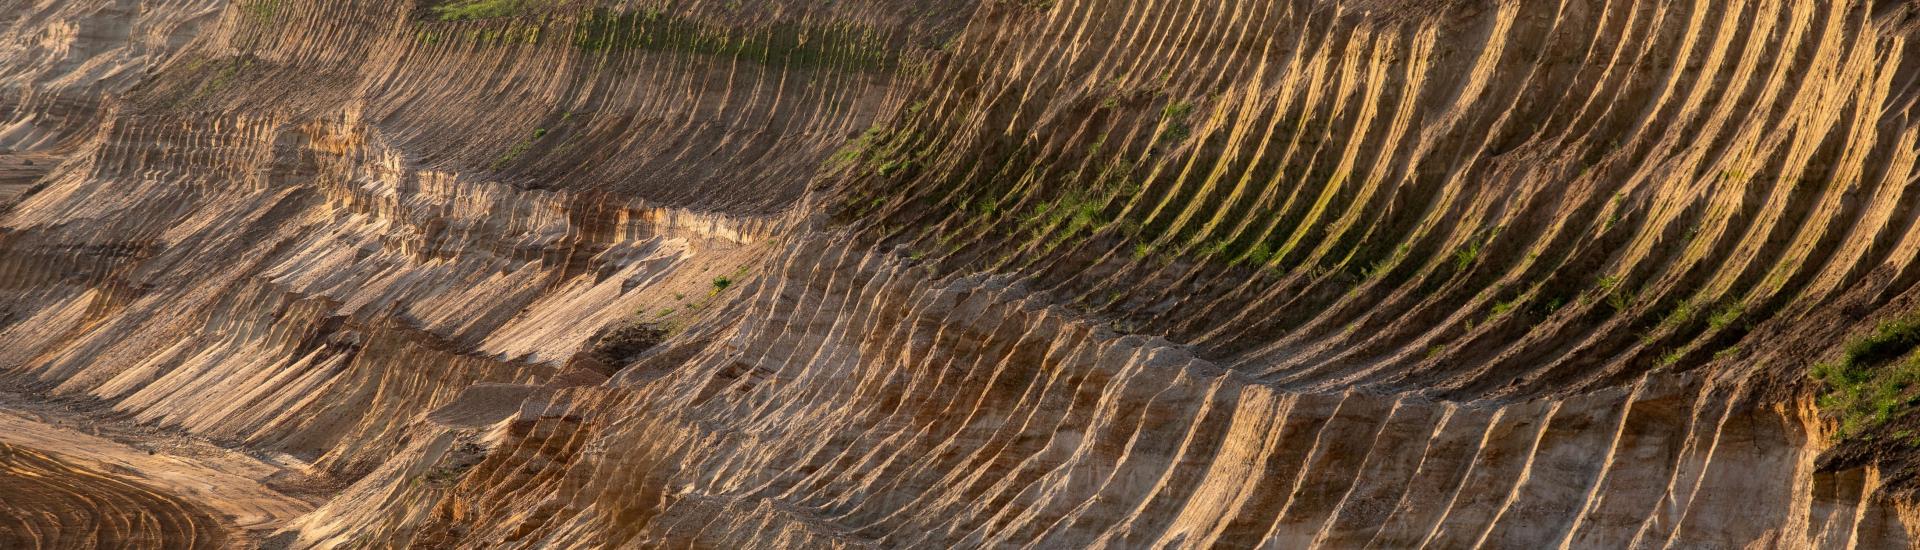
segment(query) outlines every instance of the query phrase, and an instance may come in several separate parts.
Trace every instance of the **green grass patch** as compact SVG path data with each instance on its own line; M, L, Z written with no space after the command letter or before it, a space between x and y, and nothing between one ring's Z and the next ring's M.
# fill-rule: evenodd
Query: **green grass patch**
M1516 309L1520 301L1519 297L1515 299L1501 302L1494 304L1485 320L1491 322L1504 316Z
M1624 192L1618 192L1610 199L1609 206L1610 213L1601 230L1602 234L1609 231L1622 219L1625 200L1626 196Z
M877 123L843 146L827 159L823 168L834 172L857 169L887 177L891 177L913 168L920 159L931 153L931 149L912 150L913 144L920 141L920 135L914 132L893 130L882 123Z
M491 170L498 171L506 167L532 150L537 141L545 137L548 132L546 128L537 128L532 133L530 137L517 142L493 162L490 166Z
M1367 265L1360 273L1361 279L1370 280L1383 277L1395 266L1405 260L1411 250L1409 245L1401 244L1386 256L1378 259Z
M1633 292L1621 287L1621 279L1616 276L1606 276L1597 280L1596 284L1600 294L1608 305L1617 313L1627 311L1632 305L1635 299Z
M1683 326L1693 318L1695 314L1695 307L1691 301L1678 304L1669 313L1660 323L1661 328L1676 329Z
M1186 120L1194 110L1194 105L1191 101L1179 100L1170 103L1162 109L1162 118L1165 122L1166 126L1158 138L1162 143L1175 144L1184 141L1191 133L1191 129Z
M1836 437L1851 438L1905 415L1920 401L1920 392L1914 391L1920 384L1920 358L1909 354L1920 342L1920 311L1882 322L1871 332L1849 341L1838 359L1816 365L1809 375L1824 387L1817 401L1819 408L1839 419L1840 427Z
M1731 326L1741 317L1744 315L1744 304L1740 303L1735 303L1720 308L1710 315L1708 320L1710 330L1718 331Z
M1270 244L1264 241L1257 242L1243 255L1236 259L1235 264L1246 262L1258 265L1263 265L1272 260L1276 252Z
M1154 253L1155 249L1154 245L1147 243L1136 243L1132 252L1132 257L1136 260L1143 260L1149 257Z
M1453 256L1453 264L1457 271L1464 271L1476 262L1480 254L1482 244L1476 240L1464 244L1460 249L1456 250Z
M1076 189L1051 201L1038 205L1024 215L1021 220L1021 232L1036 232L1051 231L1054 245L1062 244L1085 232L1090 233L1112 221L1103 214L1109 197Z
M1542 307L1542 313L1550 315L1555 313L1565 305L1566 301L1564 297L1555 296L1547 301Z
M1657 364L1661 367L1670 367L1678 363L1684 356L1683 350L1673 350L1663 354L1659 359Z
M195 61L182 69L200 81L185 95L175 97L171 103L175 108L219 93L233 86L252 65L254 61L249 57L236 57L223 60L211 60ZM213 64L219 67L207 75L205 69Z
M1170 120L1180 120L1185 118L1194 111L1194 104L1189 101L1182 100L1173 102L1164 107L1162 113L1163 118Z
M999 211L999 205L997 201L987 197L983 197L975 201L973 208L975 212L984 217L992 217Z
M1653 331L1642 336L1642 342L1650 345L1661 331L1677 331L1686 326L1696 316L1696 309L1692 301L1684 301L1677 305L1665 316L1660 320Z
M844 145L829 158L827 167L831 170L842 170L859 164L873 154L877 146L885 140L889 132L884 125L876 124L865 131L853 140Z
M1141 230L1138 224L1108 213L1109 205L1122 203L1139 192L1141 187L1131 179L1135 164L1124 160L1115 160L1108 163L1088 186L1077 173L1062 182L1064 187L1073 186L1048 201L1017 207L1006 214L1018 216L1012 233L1028 235L1037 243L1044 237L1049 248L1057 247L1089 238L1105 228L1114 227L1119 235L1129 238L1141 238ZM980 208L975 224L993 224L992 214L1001 210L997 205L991 208Z
M876 172L882 176L891 176L901 172L912 166L912 161L907 159L892 159L881 163L876 168Z

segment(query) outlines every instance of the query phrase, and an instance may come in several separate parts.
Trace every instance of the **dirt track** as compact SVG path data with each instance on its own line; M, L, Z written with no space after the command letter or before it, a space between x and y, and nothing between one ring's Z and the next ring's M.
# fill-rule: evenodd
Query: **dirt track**
M0 442L0 493L8 496L0 505L0 548L219 548L228 541L228 534L208 508L116 475L71 464L59 456Z
M304 478L304 465L290 458L261 458L225 449L205 441L134 424L112 417L112 413L0 390L0 496L0 548L191 548L248 547L312 507L328 487Z

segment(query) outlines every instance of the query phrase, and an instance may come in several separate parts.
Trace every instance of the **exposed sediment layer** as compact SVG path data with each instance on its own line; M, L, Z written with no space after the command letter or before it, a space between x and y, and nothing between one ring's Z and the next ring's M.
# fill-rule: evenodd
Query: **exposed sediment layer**
M1819 406L1807 369L1916 305L1916 72L1913 4L1870 1L1165 1L521 2L470 20L413 0L74 1L1 3L0 209L0 371L41 393L93 399L128 419L298 461L347 487L285 528L280 539L301 547L1558 547L1909 547L1916 543L1914 419L1890 418L1861 439ZM197 523L172 521L169 535L197 537Z
M757 288L723 343L697 350L668 349L642 360L604 388L546 391L503 403L489 425L433 425L437 438L409 450L307 520L304 543L357 545L367 540L481 540L526 545L775 547L779 546L970 547L998 545L1156 547L1604 547L1745 545L1902 547L1912 544L1899 507L1874 491L1880 481L1869 472L1820 473L1811 464L1824 438L1817 423L1796 407L1738 408L1726 396L1740 389L1707 387L1690 375L1655 375L1629 386L1565 399L1482 407L1358 392L1290 393L1218 366L1164 340L1115 334L997 277L935 281L897 256L874 256L814 242L785 256L799 259L764 277L790 289ZM464 440L493 450L454 482L412 484L401 497L389 492L406 479L436 479ZM481 523L475 517L512 517L513 522Z

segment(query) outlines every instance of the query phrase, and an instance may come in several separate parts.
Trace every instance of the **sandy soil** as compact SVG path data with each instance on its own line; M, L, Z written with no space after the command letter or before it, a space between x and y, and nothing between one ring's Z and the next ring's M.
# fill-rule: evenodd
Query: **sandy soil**
M0 548L220 548L229 543L232 532L207 507L113 473L77 466L61 456L0 442L0 509Z
M157 494L146 497L151 502L180 502L185 510L203 509L214 513L228 543L249 547L290 520L310 510L336 488L332 484L306 476L307 464L292 457L252 455L223 448L213 443L115 419L108 411L91 409L72 403L49 401L18 392L0 391L0 445L14 446L50 469L106 473L117 484L151 488Z

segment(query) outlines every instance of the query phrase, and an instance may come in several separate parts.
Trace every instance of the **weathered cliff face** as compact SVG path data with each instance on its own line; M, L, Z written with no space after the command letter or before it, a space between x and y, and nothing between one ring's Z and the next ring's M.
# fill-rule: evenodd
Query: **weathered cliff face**
M247 522L206 494L168 494L165 482L77 485L105 495L48 505L148 518L210 545L265 536L298 547L1560 547L1912 547L1917 532L1913 392L1919 391L1920 211L1919 67L1906 42L1920 32L1920 9L1894 1L1006 1L677 2L328 0L0 0L0 370L8 387L264 456L339 486L293 521L279 506ZM0 439L1 460L74 450ZM33 471L88 470L35 457Z

